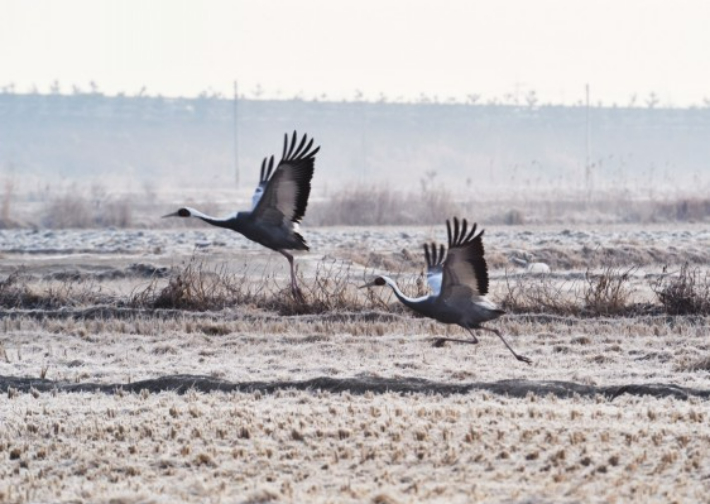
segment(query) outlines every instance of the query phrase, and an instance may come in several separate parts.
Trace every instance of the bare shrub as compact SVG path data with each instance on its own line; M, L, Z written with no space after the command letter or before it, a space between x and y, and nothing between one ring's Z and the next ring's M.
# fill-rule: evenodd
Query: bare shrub
M589 314L606 316L622 314L628 311L631 292L629 285L630 276L636 268L634 267L622 271L617 268L606 266L600 274L593 274L588 271L585 276L586 284L582 294L585 309Z
M522 277L512 278L506 274L506 281L507 291L501 303L501 307L505 310L516 313L545 313L561 315L579 315L582 307L577 303L576 291L574 282L568 282L556 283L553 278L547 275L537 275L533 277Z
M703 275L696 269L690 269L687 263L681 266L678 276L665 275L657 279L651 286L667 313L673 315L705 315L710 314L710 279L707 274Z
M236 303L249 302L257 293L252 292L246 273L241 276L228 273L223 266L213 271L207 268L193 256L184 267L173 269L166 285L161 287L161 279L156 276L145 289L133 294L129 302L132 306L169 309L208 310L218 310Z
M566 316L603 316L624 315L633 313L640 307L630 304L631 292L629 284L630 276L635 268L621 271L613 267L605 267L599 275L587 271L583 284L579 280L557 281L549 275L521 276L512 278L506 274L507 291L501 303L503 309L516 313L545 313Z
M298 303L290 294L290 287L280 294L260 303L261 307L273 309L285 315L294 314L319 313L334 311L359 311L370 307L366 297L360 292L356 285L357 281L353 276L350 266L340 261L332 260L328 261L321 261L317 266L313 280L305 281L301 278L299 283L301 287L306 303Z

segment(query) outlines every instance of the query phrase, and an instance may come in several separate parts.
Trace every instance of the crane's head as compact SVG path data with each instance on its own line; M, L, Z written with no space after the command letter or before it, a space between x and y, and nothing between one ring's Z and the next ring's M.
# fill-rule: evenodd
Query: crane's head
M370 282L366 283L358 288L365 288L377 286L383 286L387 284L387 282L384 277L380 276L378 276Z
M192 213L190 209L185 207L179 209L175 212L162 216L163 218L172 217L191 217Z

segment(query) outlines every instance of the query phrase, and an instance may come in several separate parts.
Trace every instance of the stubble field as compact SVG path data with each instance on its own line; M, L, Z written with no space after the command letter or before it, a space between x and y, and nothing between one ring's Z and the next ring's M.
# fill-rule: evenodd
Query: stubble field
M356 289L376 272L392 272L411 294L423 290L421 243L442 236L441 226L401 228L318 228L305 230L313 252L297 257L308 306L298 306L288 297L286 260L226 231L190 227L160 231L2 231L0 371L0 501L5 502L530 502L704 502L710 492L710 348L707 313L670 315L657 294L677 279L685 262L701 288L710 259L710 227L685 223L682 228L666 226L504 227L487 227L484 241L490 266L492 298L510 311L491 325L500 329L514 348L534 361L532 367L516 361L495 336L482 333L480 345L431 346L436 335L464 336L463 331L409 315L386 290L370 293ZM514 255L546 263L552 271L543 277L509 261Z

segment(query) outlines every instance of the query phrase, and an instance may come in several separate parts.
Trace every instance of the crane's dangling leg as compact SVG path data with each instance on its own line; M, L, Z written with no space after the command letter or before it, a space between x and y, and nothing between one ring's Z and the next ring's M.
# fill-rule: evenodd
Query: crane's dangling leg
M472 339L470 340L443 337L435 339L433 346L436 347L443 347L446 341L457 342L471 344L478 344L479 342L475 335L471 332Z
M532 364L531 359L522 355L516 353L503 337L499 330L480 326L476 329L479 329L487 331L492 332L497 335L514 356L518 360L524 362L528 364ZM470 333L470 328L469 331Z
M296 270L294 264L294 256L283 250L279 250L277 251L286 257L289 262L290 267L291 283L292 292L296 300L301 303L304 303L305 301L304 297L300 289L297 284L296 277Z

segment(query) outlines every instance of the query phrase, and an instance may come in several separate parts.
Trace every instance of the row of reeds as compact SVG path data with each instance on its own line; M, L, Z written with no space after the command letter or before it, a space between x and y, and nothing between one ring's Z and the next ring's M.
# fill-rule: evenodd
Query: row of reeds
M373 311L405 311L388 289L358 289L372 276L371 272L354 271L348 263L333 260L320 262L313 276L299 281L306 301L301 303L294 299L285 283L265 273L259 279L249 272L233 273L223 266L209 267L194 257L185 264L172 268L167 275L156 275L129 295L119 296L105 292L102 281L69 278L42 283L32 282L23 270L18 270L0 282L0 309L55 309L101 305L157 310L164 309L211 311L238 306L249 306L286 315L313 313ZM695 315L710 315L710 277L684 264L678 274L661 275L649 283L659 303L639 303L634 301L630 279L635 268L608 267L597 273L589 272L581 279L559 281L551 276L506 276L504 292L500 304L508 312L521 314L530 313L585 317L635 316L644 314ZM401 289L409 295L418 296L426 293L426 281L423 273L417 276L403 276L399 280Z
M710 199L703 197L680 197L662 200L632 200L614 196L587 201L557 195L561 199L532 197L528 200L480 202L455 196L454 192L442 185L435 184L430 180L423 180L420 189L404 191L386 185L355 184L331 191L326 199L311 201L305 221L305 225L316 226L349 225L427 225L440 223L454 215L476 215L478 220L487 224L510 225L573 222L585 215L592 216L595 221L639 223L662 222L700 222L710 220ZM173 209L174 204L160 204L155 194L148 189L143 195L112 194L103 186L95 185L88 189L70 185L66 190L41 195L43 203L35 208L32 213L19 216L20 197L12 180L8 179L0 193L0 227L42 227L54 229L115 227L120 228L189 225L186 221L160 221L159 216ZM190 205L220 214L235 211L234 207L224 208L212 202L190 201Z

